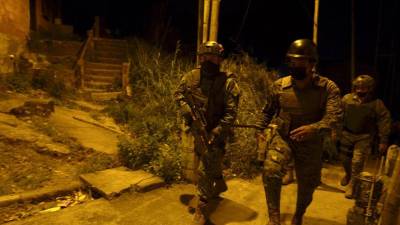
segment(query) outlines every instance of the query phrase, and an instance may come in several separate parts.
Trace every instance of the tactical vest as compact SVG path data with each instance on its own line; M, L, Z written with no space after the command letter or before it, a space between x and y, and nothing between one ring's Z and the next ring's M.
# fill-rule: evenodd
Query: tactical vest
M367 103L359 103L355 101L345 102L344 123L344 129L352 133L357 134L361 134L370 133L374 132L375 128L376 114L375 110L377 102L378 101L374 100Z
M225 113L225 100L226 90L225 86L226 82L229 77L225 72L221 72L212 79L205 79L201 78L200 73L200 69L196 69L190 72L190 78L188 78L188 85L192 88L194 97L197 105L203 112L206 118L207 124L206 131L210 131L218 125L218 123L223 117Z
M327 99L326 82L325 78L317 77L318 81L317 85L313 84L311 87L299 90L292 83L291 77L289 76L281 79L281 87L278 93L280 109L277 116L274 121L279 127L280 134L286 136L292 130L304 125L312 124L321 120L325 111L326 99Z

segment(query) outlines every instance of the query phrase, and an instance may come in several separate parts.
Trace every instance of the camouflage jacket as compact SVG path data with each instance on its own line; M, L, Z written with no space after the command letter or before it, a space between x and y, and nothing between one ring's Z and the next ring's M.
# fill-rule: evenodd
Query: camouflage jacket
M278 129L282 135L287 135L292 130L303 125L311 125L318 129L319 133L333 128L341 120L342 114L340 90L335 83L327 78L314 74L311 86L304 89L297 89L291 76L281 78L274 82L271 88L271 95L262 111L262 115L258 122L258 127L266 128L269 123L274 123L278 125Z
M342 103L344 110L343 125L343 129L349 132L356 134L364 134L368 133L373 135L377 134L379 138L379 143L387 143L391 128L391 118L389 110L387 109L382 100L378 99L371 100L367 102L363 103L358 97L355 93L349 93L342 98Z
M234 75L221 72L212 79L206 79L201 77L200 73L200 69L197 68L183 75L174 96L177 103L180 108L184 108L186 104L183 94L186 88L190 88L192 90L197 102L201 107L204 114L207 120L207 131L210 131L215 128L218 127L224 130L231 127L235 120L237 115L240 90Z

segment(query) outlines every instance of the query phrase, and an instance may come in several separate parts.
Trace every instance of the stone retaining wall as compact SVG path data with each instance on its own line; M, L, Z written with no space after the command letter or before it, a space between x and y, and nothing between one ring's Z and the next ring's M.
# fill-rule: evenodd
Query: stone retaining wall
M1 0L0 3L0 74L13 72L13 61L10 57L10 55L18 56L26 47L26 41L29 34L30 28L30 17L29 0Z

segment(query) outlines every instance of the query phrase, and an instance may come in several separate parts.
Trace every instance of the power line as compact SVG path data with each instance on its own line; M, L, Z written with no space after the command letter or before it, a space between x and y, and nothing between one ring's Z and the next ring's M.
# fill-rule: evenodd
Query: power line
M249 10L252 2L252 0L249 0L248 3L245 13L243 17L241 25L235 39L236 42L238 42L242 31L244 27L246 19L247 19Z

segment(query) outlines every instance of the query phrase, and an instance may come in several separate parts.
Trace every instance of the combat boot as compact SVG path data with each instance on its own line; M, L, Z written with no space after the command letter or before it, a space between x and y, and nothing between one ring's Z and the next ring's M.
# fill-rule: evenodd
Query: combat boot
M297 215L295 214L292 219L291 225L302 225L303 215Z
M268 208L269 219L269 223L266 225L280 225L280 211L281 210L277 209Z
M195 209L194 217L192 223L192 225L206 225L207 223L206 209L207 203L201 200L199 200L196 208Z
M188 205L188 211L190 214L194 214L196 211L196 209L199 203L200 199L200 197L196 195L191 199L189 200Z
M294 173L293 169L290 169L290 171L289 169L283 178L282 183L283 185L287 185L293 183L294 181Z
M345 196L345 198L349 199L353 199L354 197L354 182L352 178L348 185L346 189Z

